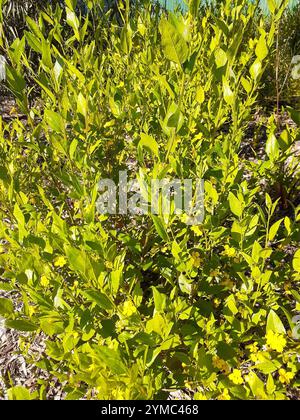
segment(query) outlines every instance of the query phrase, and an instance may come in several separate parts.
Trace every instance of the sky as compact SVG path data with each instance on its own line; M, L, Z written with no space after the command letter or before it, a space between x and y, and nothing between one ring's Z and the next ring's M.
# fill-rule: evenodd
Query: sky
M188 0L158 0L164 5L166 4L169 9L173 9L177 4L180 4L184 6ZM261 2L264 6L264 8L267 8L267 0L261 0ZM293 5L300 1L300 0L290 0L291 5Z

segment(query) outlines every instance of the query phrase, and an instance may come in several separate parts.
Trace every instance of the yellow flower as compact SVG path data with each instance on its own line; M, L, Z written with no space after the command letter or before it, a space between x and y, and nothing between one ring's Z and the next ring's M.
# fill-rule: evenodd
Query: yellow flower
M255 342L251 344L246 346L246 347L250 352L251 353L257 353L259 351L258 344L259 343Z
M207 400L207 396L206 398L205 394L198 392L197 391L194 395L194 400Z
M258 355L257 353L252 353L250 356L250 360L254 362L257 362L259 360Z
M35 307L34 307L30 305L29 306L28 308L29 316L32 316L36 311Z
M221 303L220 299L216 298L213 300L213 302L215 306L215 307L219 307Z
M192 254L193 266L197 268L199 268L202 262L203 261L199 252L193 252Z
M266 336L267 340L267 344L271 349L276 351L278 352L282 352L286 345L286 340L282 334L274 333L271 329L267 334Z
M74 210L77 211L80 207L80 203L81 205L80 201L76 200L74 203Z
M266 358L267 357L266 352L259 352L251 354L250 359L255 362L257 361L264 362L265 362Z
M229 277L226 277L221 283L221 285L227 287L231 289L231 287L232 289L234 285L233 281L231 281Z
M239 385L243 384L244 381L242 376L240 370L236 369L234 369L232 373L229 376L229 378L234 384Z
M214 356L212 362L214 367L219 368L220 368L221 364L222 364L223 360L217 356Z
M123 305L123 309L122 311L123 315L130 317L132 315L137 311L136 308L133 303L129 300L126 300Z
M17 112L17 108L13 106L10 111L9 114L12 115L16 114Z
M236 253L236 250L228 245L225 245L224 248L224 252L223 250L222 255L227 256L231 258L231 257L235 257Z
M109 269L113 269L113 263L109 261L106 261L105 264L106 268Z
M119 388L112 390L112 395L114 400L124 400L125 396L124 392L119 386Z
M212 364L213 362L213 366L226 374L228 374L230 372L230 368L226 361L225 361L217 356L214 356L213 359Z
M228 389L224 389L223 393L218 396L217 399L220 400L231 400L231 398L229 394Z
M196 234L194 235L201 237L203 234L202 230L200 226L194 226L190 229Z
M186 388L192 390L192 384L190 382L186 381L184 383Z
M125 329L128 324L129 323L125 320L118 320L115 325L115 329L118 334L119 334Z
M59 257L57 257L54 262L54 266L57 267L64 267L66 265L67 261L65 257L61 256Z
M292 372L288 372L284 369L279 369L279 381L283 384L289 384L290 382L294 377L294 373Z
M44 287L48 287L50 282L49 283L49 279L44 275L42 275L40 281L41 285Z
M213 277L217 277L219 275L219 271L218 270L214 270L210 272L210 276Z

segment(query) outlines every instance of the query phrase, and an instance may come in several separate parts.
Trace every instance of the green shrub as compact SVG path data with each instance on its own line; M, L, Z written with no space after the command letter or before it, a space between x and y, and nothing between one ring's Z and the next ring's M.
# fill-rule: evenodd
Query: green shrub
M188 15L162 14L146 4L131 19L124 9L124 28L114 24L109 28L98 21L93 40L89 38L90 16L76 17L73 2L67 2L67 23L72 33L67 39L62 34L64 23L62 11L42 14L37 22L28 18L24 37L15 41L8 50L7 85L26 118L0 122L0 181L1 289L17 292L17 303L3 297L0 301L0 312L6 319L6 327L29 332L23 338L23 353L28 362L44 370L64 384L67 399L137 399L167 398L171 390L189 390L194 399L282 399L294 397L299 391L299 345L294 317L299 312L300 296L299 235L300 207L289 202L288 213L283 214L281 197L265 183L288 160L299 129L286 127L279 134L272 117L267 123L268 133L264 156L251 160L242 154L242 143L254 114L260 82L273 46L275 25L281 10L274 9L271 28L267 29L263 20L259 20L255 39L245 42L256 15L255 7L244 0L222 2L217 18L209 7L204 16L197 16L197 1L191 1ZM201 225L188 226L184 216L160 214L156 216L121 216L99 215L96 210L99 180L108 177L117 181L119 170L128 169L129 162L138 168L129 175L150 184L152 179L170 178L189 179L202 178L205 182L205 219ZM45 351L39 360L33 360L28 351L31 341L42 331L46 337ZM27 98L33 82L42 94L34 106L29 106ZM10 398L38 398L19 388L10 390ZM33 72L32 56L38 54L40 60L38 70ZM47 383L41 380L39 397L43 399ZM293 111L293 118L300 123L298 113Z

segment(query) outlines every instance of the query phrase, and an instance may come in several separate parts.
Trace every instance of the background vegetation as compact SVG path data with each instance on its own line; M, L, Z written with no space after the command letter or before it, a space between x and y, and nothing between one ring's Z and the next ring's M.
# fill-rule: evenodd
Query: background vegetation
M195 399L299 399L299 342L295 318L299 313L300 252L299 151L298 146L300 115L296 108L282 109L277 87L293 88L286 65L293 52L279 49L278 45L298 45L296 38L282 38L286 19L297 20L298 8L286 13L286 2L269 1L270 17L265 19L257 5L244 0L225 0L202 8L197 0L191 0L185 15L169 13L145 0L136 7L128 1L119 3L113 14L99 1L88 1L89 11L81 9L74 0L66 0L64 6L57 3L23 15L24 26L15 23L4 1L1 18L1 52L7 58L5 90L15 97L15 107L0 119L0 248L1 282L0 314L6 319L5 328L20 331L20 352L32 368L33 382L25 387L18 386L8 370L1 374L10 399L46 399L51 393L49 383L58 382L64 399L139 399L168 398L171 391L180 391ZM150 185L152 179L171 178L189 179L202 178L205 182L205 219L200 226L187 226L185 216L160 214L156 216L105 216L97 214L98 180L109 177L117 182L119 169L130 169L131 178ZM262 89L276 101L262 110ZM277 79L270 78L274 59L280 72ZM37 339L44 341L38 353L33 350ZM285 85L281 78L284 72L288 76Z

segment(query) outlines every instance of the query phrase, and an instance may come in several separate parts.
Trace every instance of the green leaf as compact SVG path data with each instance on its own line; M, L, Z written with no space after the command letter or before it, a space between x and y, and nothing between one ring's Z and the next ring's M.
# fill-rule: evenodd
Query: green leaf
M275 392L276 388L276 384L275 386L273 378L271 374L270 375L269 373L268 378L266 385L266 389L268 394L271 395Z
M169 20L170 24L174 26L174 27L177 31L183 38L186 42L189 42L190 36L190 25L187 21L183 16L183 15L178 14L177 16L175 13L169 13Z
M25 225L25 218L22 211L17 203L16 203L14 207L14 211L13 213L18 223L19 228L20 227L24 227Z
M268 138L266 144L266 152L271 161L275 161L278 158L279 154L279 145L277 140L274 134L271 134Z
M132 49L132 30L129 24L127 24L122 28L121 35L121 50L122 50L124 54L130 54L130 53Z
M220 342L217 346L217 353L219 357L227 361L228 360L232 359L236 356L236 352L233 347L233 346L228 344L224 342Z
M177 28L172 25L169 21L163 18L160 23L159 27L162 39L162 45L166 58L173 62L177 63L180 67L189 57L188 45L181 34L178 32Z
M75 271L79 273L82 277L88 281L92 280L96 281L97 279L96 275L94 271L93 266L89 257L85 251L66 245L65 248L65 252L70 264L70 268Z
M267 0L268 7L269 9L271 14L275 14L273 13L275 12L277 7L276 6L276 0Z
M172 329L172 322L167 325L165 319L160 313L156 312L152 319L149 319L146 324L146 331L147 333L151 333L153 331L160 335L162 337L166 338L166 334L164 333L168 332L169 334L171 327Z
M16 218L18 225L19 234L19 238L20 242L23 242L24 237L27 235L27 232L25 228L25 218L22 211L17 203L16 203L14 207L14 211L13 213L15 218Z
M291 292L297 302L300 304L300 294L295 290L291 290ZM300 258L300 255L299 256Z
M104 294L95 290L89 290L87 291L83 291L82 294L90 301L95 303L102 309L107 310L109 311L114 309L114 305L108 297Z
M162 293L159 292L156 287L152 286L153 295L155 307L155 310L158 312L163 312L166 307L166 295Z
M14 286L9 282L6 282L0 281L0 291L10 291L14 290Z
M15 65L18 69L23 55L25 51L25 39L24 36L21 40L18 38L16 38L10 47L9 52L9 56L14 67Z
M110 276L111 278L111 283L112 291L115 295L117 293L119 289L122 282L123 276L123 271L124 267L123 266L119 268L112 271Z
M75 155L78 144L78 140L75 138L74 138L70 145L69 153L71 161L72 159L73 161L74 155Z
M267 320L267 323L266 332L272 331L279 334L286 334L286 331L284 326L278 315L272 310L269 313Z
M54 132L59 133L63 133L65 130L65 124L64 120L61 115L51 110L47 109L45 112L44 117L46 123Z
M226 103L229 105L233 106L235 102L235 96L231 88L230 87L229 83L227 81L223 81L223 95Z
M285 152L290 148L293 142L293 139L290 132L287 130L283 130L277 140L280 148L282 150Z
M229 202L230 208L232 213L238 217L241 217L243 213L243 206L240 200L231 192L229 194Z
M66 15L67 13L66 20L67 23L73 30L76 38L79 42L80 38L79 31L78 32L79 25L79 21L74 11L75 10L72 10L67 7L66 8Z
M248 383L252 392L254 396L259 398L259 399L263 398L263 400L266 396L264 388L264 384L262 380L258 378L258 377L253 371L250 371L249 375L248 373Z
M8 396L9 400L31 400L32 398L32 397L29 390L24 387L19 385L20 386L11 387L13 388L8 389Z
M223 313L225 317L231 324L234 322L236 314L238 313L237 303L235 299L234 295L230 295L226 300L226 304L224 306Z
M169 242L169 237L163 221L160 217L155 215L151 215L155 228L160 237L166 242Z
M265 37L262 34L257 44L255 51L256 55L260 61L263 61L264 59L268 54L268 49Z
M272 200L269 194L267 192L265 195L265 200L266 206L268 209L269 210L273 209L272 208Z
M269 241L273 241L277 234L279 228L283 220L283 218L279 220L273 224L269 231L269 236L268 234Z
M153 364L158 356L161 352L162 351L160 347L153 349L147 347L147 351L146 364L147 368L150 368Z
M56 102L56 98L55 96L49 88L47 82L44 77L40 76L40 78L33 78L36 83L40 86L49 97L54 105Z
M205 98L205 94L204 89L200 86L197 90L196 95L196 99L199 104L202 104L204 102Z
M50 313L45 316L41 317L40 322L40 326L42 331L46 334L51 337L56 334L62 334L64 331L64 325L63 321L59 316L57 313L53 312L54 313Z
M77 99L77 112L83 116L85 119L87 116L87 101L86 99L81 92L80 92Z
M4 166L0 165L0 180L2 180L5 185L8 186L9 182L10 184L11 178L7 168Z
M250 81L244 77L242 77L241 80L242 85L247 93L250 93L252 88L252 85Z
M25 31L25 37L30 47L37 53L42 54L42 45L40 41L33 33Z
M253 245L252 246L252 251L251 255L254 262L257 263L258 263L259 259L260 259L260 255L262 248L259 242L255 241Z
M65 0L65 5L72 11L76 9L77 3L78 0Z
M225 66L225 65L227 62L227 56L225 52L222 48L218 48L215 52L215 61L218 69L219 68Z
M4 298L0 298L0 315L2 315L4 316L12 314L14 312L14 308L13 303L10 299Z
M195 18L198 16L199 7L200 7L201 0L189 0L189 11L191 15Z
M252 65L250 68L250 74L253 80L256 81L261 73L262 69L262 65L260 61L258 60L256 60Z
M158 144L154 138L150 136L143 133L141 135L141 139L138 145L138 152L140 155L141 156L142 149L146 149L147 151L151 153L155 156L159 158L159 148Z
M260 371L265 374L270 374L278 370L279 367L280 369L281 364L275 361L273 362L274 361L265 360L265 361L258 363L255 367Z
M26 22L31 31L39 40L39 41L43 39L43 35L38 25L33 19L28 16L26 16Z
M38 329L38 326L34 324L31 322L24 320L7 320L5 324L7 328L14 329L20 331L34 331Z
M192 291L192 285L191 281L189 281L182 273L179 277L178 281L180 289L182 292L187 294L190 295Z
M300 272L300 248L299 251L298 249L294 255L293 262L293 266L294 270L298 272L299 274Z
M43 40L42 45L42 62L47 68L52 69L53 65L51 55L51 50L50 46L48 42Z
M119 375L125 374L127 371L127 369L122 360L118 351L112 349L104 346L97 346L95 349L95 354L96 358L100 361L112 371L112 373Z
M175 102L172 102L168 109L163 122L162 125L163 130L166 135L172 137L172 133L174 133L174 128L176 132L180 131L184 122L184 118L180 108Z
M290 107L287 107L288 110L293 121L299 126L300 126L300 111L298 111Z
M7 83L11 91L15 94L18 99L22 100L23 98L23 92L26 86L26 82L22 75L19 73L13 68L7 64L6 65L6 77Z

